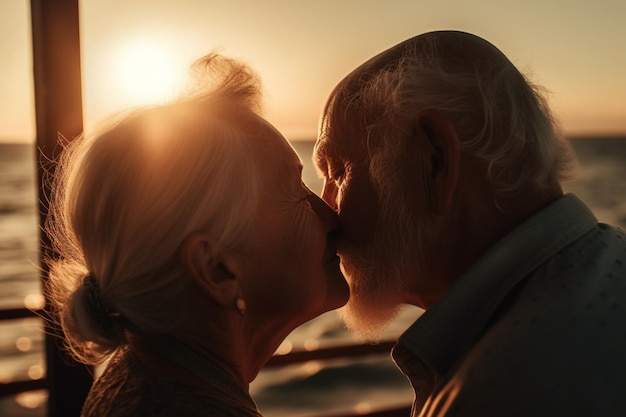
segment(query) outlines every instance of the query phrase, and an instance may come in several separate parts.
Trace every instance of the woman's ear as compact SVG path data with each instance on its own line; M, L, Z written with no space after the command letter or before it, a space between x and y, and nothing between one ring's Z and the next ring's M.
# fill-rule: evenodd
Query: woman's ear
M194 232L185 238L181 247L180 256L183 267L187 274L201 290L218 304L232 309L235 301L240 294L240 275L234 258L223 253L217 253L211 240L207 234L199 232Z
M424 171L423 175L430 188L431 208L433 214L442 214L451 211L455 191L458 183L460 159L458 136L455 128L443 112L436 110L425 110L420 112L415 116L412 127L413 141L420 144L418 152L428 153L419 158L425 166L418 168Z

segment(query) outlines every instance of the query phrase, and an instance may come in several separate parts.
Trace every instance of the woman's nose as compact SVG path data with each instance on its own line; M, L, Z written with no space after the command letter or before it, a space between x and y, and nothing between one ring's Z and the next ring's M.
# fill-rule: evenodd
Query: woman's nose
M314 193L311 193L308 198L308 201L314 211L320 218L326 224L333 230L338 228L338 217L336 212L318 196Z

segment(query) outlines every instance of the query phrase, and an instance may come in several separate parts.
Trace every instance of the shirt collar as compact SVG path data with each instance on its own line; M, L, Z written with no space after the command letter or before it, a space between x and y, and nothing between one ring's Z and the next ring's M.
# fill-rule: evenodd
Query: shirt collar
M489 249L452 287L445 295L426 311L399 339L399 345L409 349L428 366L440 375L444 375L481 335L494 312L505 297L523 278L563 248L593 228L598 222L593 214L582 201L571 193L558 199L525 221Z

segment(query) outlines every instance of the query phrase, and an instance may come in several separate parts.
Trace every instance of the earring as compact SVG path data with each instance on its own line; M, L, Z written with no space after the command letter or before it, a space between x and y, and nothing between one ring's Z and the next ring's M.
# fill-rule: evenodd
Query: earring
M240 296L238 296L235 301L235 305L236 309L240 312L238 313L242 314L242 315L246 313L246 307L247 309L246 301Z

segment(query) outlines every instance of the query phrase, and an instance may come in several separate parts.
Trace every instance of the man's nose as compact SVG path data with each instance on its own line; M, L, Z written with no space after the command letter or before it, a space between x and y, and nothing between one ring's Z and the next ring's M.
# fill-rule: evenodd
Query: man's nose
M337 188L335 184L326 180L324 180L323 188L322 193L322 198L335 212L338 210L337 197Z

